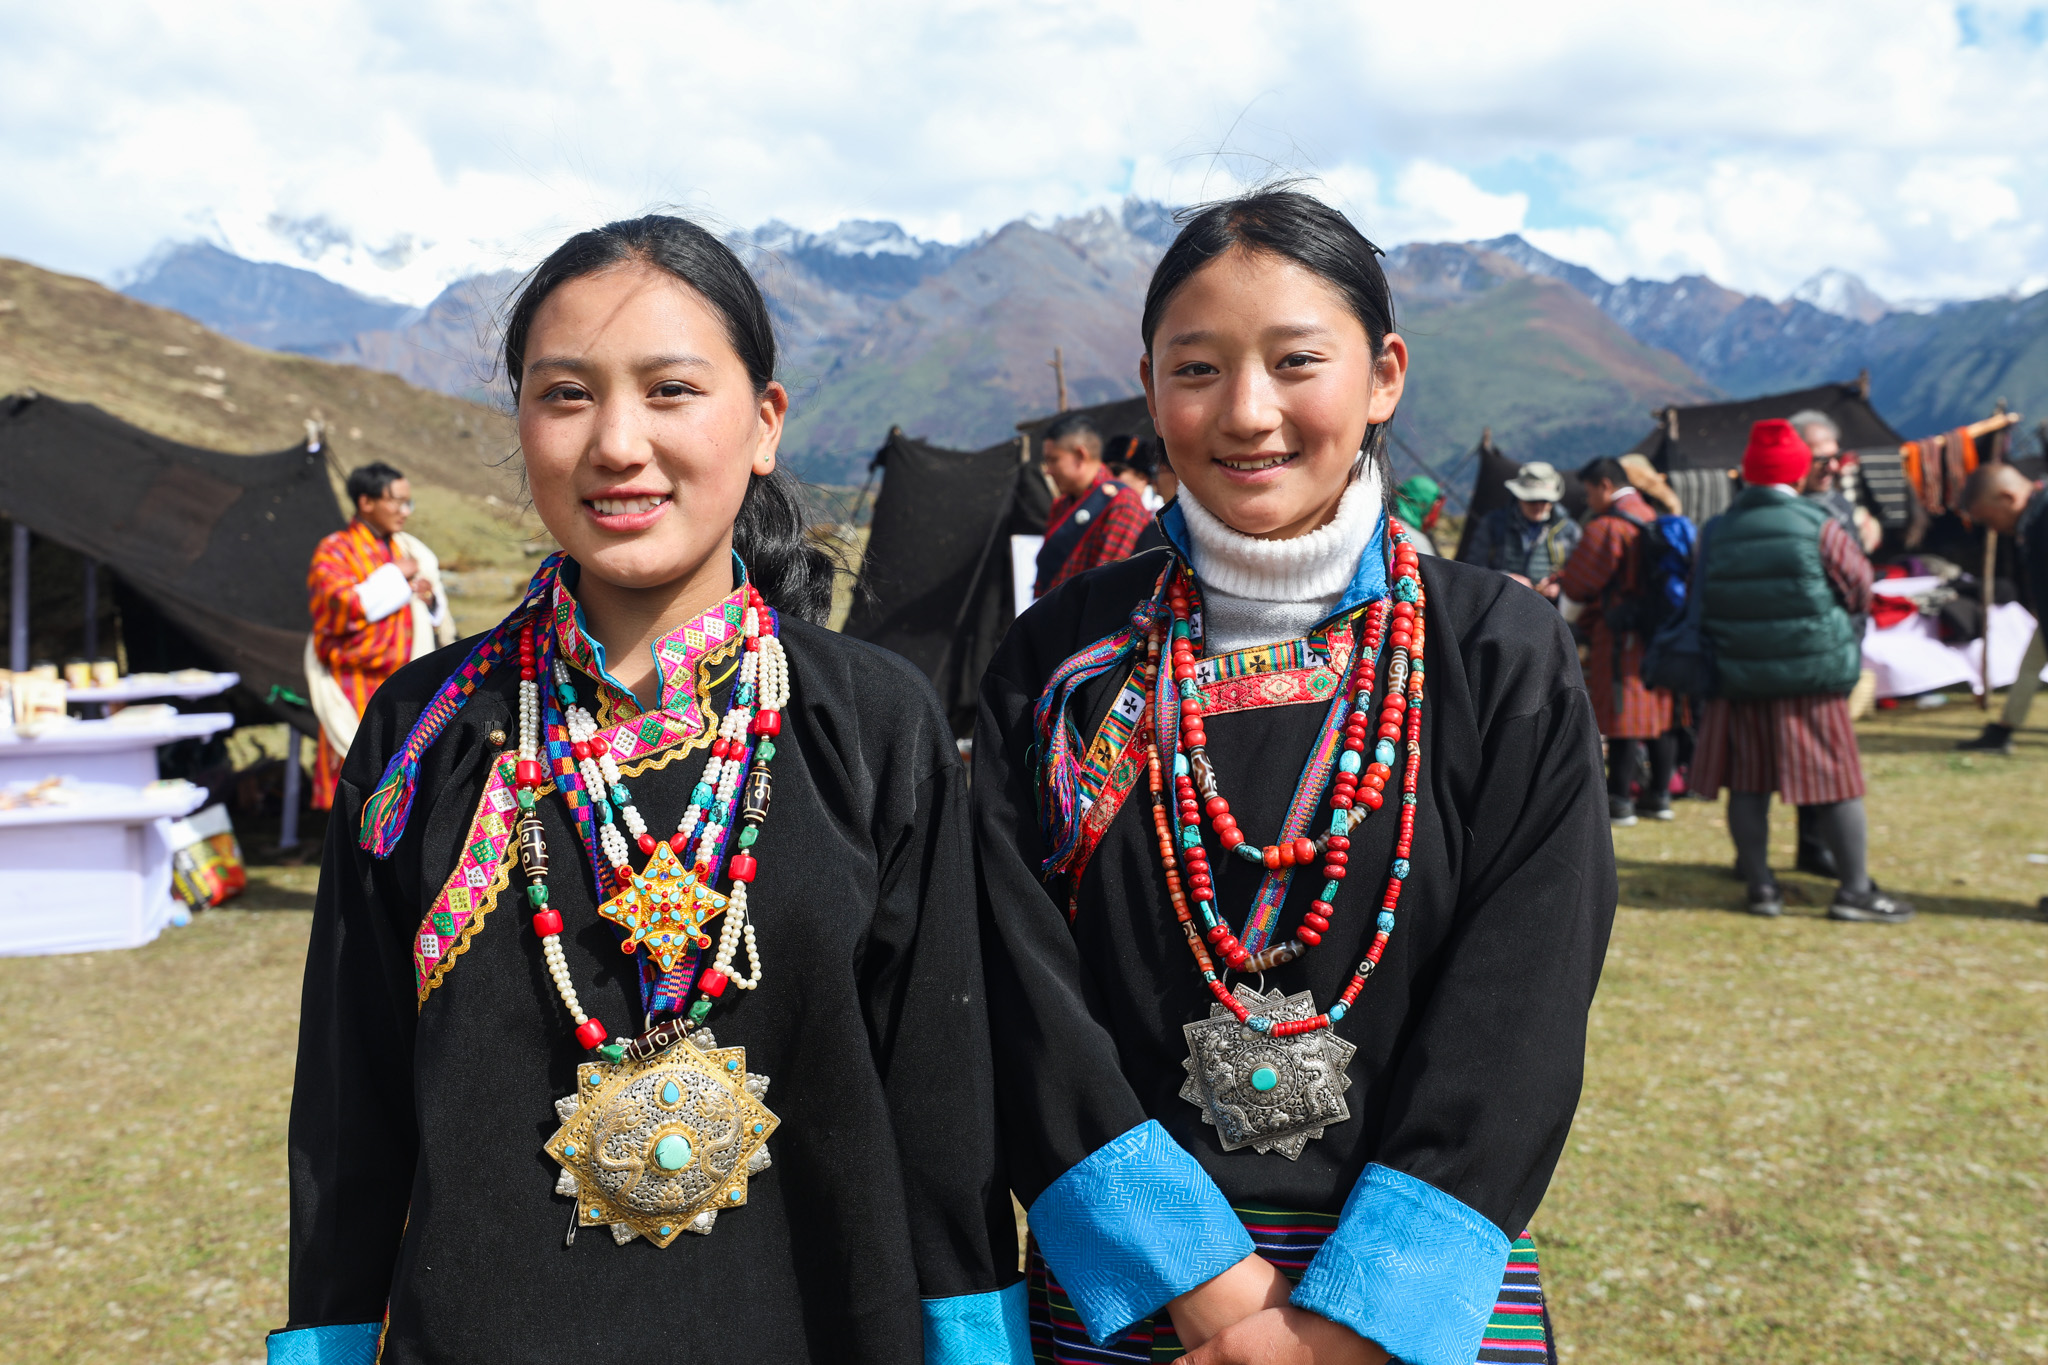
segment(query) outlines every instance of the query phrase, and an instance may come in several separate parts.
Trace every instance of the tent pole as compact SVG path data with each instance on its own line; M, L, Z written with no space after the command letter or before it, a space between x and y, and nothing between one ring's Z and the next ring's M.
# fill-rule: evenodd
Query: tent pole
M13 525L10 594L10 667L15 673L25 672L29 667L29 573L30 529L19 521Z
M300 736L292 726L285 725L286 745L283 803L279 842L279 850L295 849L299 844L298 831L302 778L299 754L301 749Z
M1983 617L1980 664L1982 686L1979 693L1979 709L1988 713L1992 686L1991 669L1991 619L1994 606L1994 576L1998 535L1996 531L1986 525L1981 580L1981 590Z
M98 658L98 562L88 555L84 564L83 592L84 604L83 655L89 662Z

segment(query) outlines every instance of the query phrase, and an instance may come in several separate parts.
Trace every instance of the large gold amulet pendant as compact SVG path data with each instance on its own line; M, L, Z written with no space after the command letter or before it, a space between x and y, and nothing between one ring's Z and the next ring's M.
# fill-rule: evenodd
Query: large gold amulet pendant
M684 1231L710 1234L720 1212L745 1205L749 1178L770 1166L766 1143L779 1121L763 1102L770 1078L746 1072L744 1048L719 1048L708 1029L685 1036L678 1020L628 1044L626 1057L617 1062L587 1061L578 1065L577 1092L555 1102L562 1126L544 1148L562 1167L555 1192L577 1199L575 1226L607 1225L621 1245L638 1235L663 1248Z

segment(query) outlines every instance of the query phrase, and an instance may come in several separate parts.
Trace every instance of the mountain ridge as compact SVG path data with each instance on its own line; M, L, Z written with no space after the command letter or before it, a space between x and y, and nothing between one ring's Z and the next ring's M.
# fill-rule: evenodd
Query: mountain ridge
M1421 346L1402 424L1425 461L1439 464L1464 452L1485 425L1520 455L1575 460L1634 442L1656 405L1785 390L1871 371L1876 401L1900 429L1918 435L1982 416L2000 396L2024 410L2048 412L2048 297L1968 301L1926 310L1894 307L1846 271L1820 271L1782 301L1732 290L1703 275L1614 282L1510 234L1481 242L1403 244L1386 257L1404 333ZM851 482L892 425L952 446L984 446L1055 405L1049 359L1060 348L1071 402L1082 404L1136 394L1137 315L1151 269L1179 227L1169 207L1131 197L1120 206L1043 222L1023 218L959 244L917 238L893 222L854 218L817 234L775 220L729 236L768 296L794 405L784 450L813 479ZM313 273L246 263L263 277L240 282L219 258L187 276L224 279L219 303L178 292L188 311L211 309L229 334L264 327L305 353L394 372L420 384L482 401L503 401L494 361L497 315L520 274L509 270L459 280L423 310L357 296L377 324L353 329L317 318L265 317L260 303L272 298L280 312L340 305L310 281L353 294ZM144 271L129 290L175 293Z

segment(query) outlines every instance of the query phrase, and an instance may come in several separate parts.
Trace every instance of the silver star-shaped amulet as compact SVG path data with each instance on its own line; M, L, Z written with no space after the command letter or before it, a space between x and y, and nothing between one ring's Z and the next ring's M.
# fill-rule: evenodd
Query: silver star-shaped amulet
M1346 1070L1357 1048L1326 1028L1282 1038L1246 1028L1221 1002L1212 1005L1209 1018L1183 1025L1191 1053L1183 1065L1190 1074L1179 1095L1202 1110L1203 1121L1216 1127L1225 1152L1250 1146L1260 1153L1277 1150L1291 1160L1298 1159L1310 1139L1324 1136L1325 1127L1351 1117L1343 1092L1352 1084ZM1277 1022L1313 1018L1315 1009L1310 992L1285 995L1277 989L1264 996L1240 982L1233 995L1254 1014Z

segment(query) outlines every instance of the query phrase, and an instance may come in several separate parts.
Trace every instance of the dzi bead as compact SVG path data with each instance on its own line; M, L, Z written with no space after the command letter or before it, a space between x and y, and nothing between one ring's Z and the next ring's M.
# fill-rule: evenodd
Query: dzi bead
M544 834L538 818L529 811L519 822L517 834L521 865L529 880L537 882L545 880L549 865Z
M756 824L766 820L772 788L772 780L768 769L757 765L750 770L746 779L741 813L743 818Z

